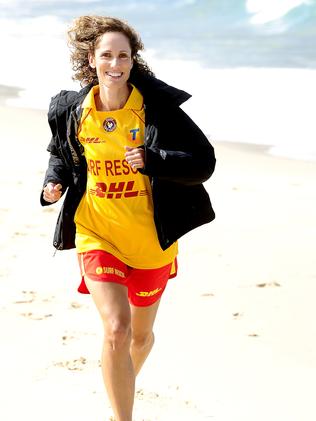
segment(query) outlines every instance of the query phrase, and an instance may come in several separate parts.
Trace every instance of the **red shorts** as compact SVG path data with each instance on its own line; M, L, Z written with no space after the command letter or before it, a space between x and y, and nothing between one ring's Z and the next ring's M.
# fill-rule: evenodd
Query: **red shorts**
M169 279L175 277L177 273L177 265L175 259L175 273L171 274L172 263L160 268L152 269L141 269L131 268L114 256L109 253L102 250L93 250L83 253L79 253L78 256L82 279L78 291L84 294L89 294L89 291L85 283L84 278L86 276L91 280L101 282L112 282L124 285L128 288L128 298L132 305L139 306L147 306L151 305L160 299Z

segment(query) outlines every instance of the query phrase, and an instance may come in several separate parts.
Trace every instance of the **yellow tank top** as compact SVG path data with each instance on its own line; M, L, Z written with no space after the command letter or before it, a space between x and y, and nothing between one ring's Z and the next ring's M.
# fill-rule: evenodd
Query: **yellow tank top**
M137 268L158 268L173 262L178 252L178 246L176 242L164 251L160 248L153 217L153 208L151 188L149 177L142 174L135 169L131 168L125 159L125 146L137 147L143 144L145 115L143 105L143 99L141 93L132 85L132 91L124 107L118 110L105 112L96 110L94 97L99 91L99 86L94 86L83 102L83 112L78 133L79 140L83 146L88 168L87 187L86 191L75 214L76 234L76 248L79 253L87 251L100 249L109 252L128 265Z

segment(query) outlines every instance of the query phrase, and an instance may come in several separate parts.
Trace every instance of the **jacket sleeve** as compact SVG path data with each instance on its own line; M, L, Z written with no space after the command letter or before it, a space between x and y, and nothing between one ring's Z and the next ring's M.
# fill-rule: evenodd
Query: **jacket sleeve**
M70 176L69 171L66 166L63 159L60 155L57 148L55 142L53 137L47 149L50 153L49 161L48 163L48 167L46 171L44 179L43 188L50 182L57 184L60 183L62 186L62 194L64 194L69 184ZM40 202L42 206L52 205L52 203L45 201L43 197L43 189L40 198Z
M207 138L200 129L182 109L178 108L172 110L173 112L166 113L158 120L156 124L149 124L146 129L144 149L145 151L145 167L139 171L146 175L158 177L170 181L191 185L203 183L211 176L214 170L216 161L213 147Z

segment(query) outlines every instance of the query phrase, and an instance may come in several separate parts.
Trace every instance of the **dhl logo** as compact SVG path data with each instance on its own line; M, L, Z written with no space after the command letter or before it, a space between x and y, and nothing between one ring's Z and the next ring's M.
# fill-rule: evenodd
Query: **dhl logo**
M149 194L147 190L134 190L134 181L128 181L126 182L113 182L108 185L103 182L96 182L96 189L89 189L89 193L92 195L95 195L100 198L115 199L136 197L137 196L145 196Z
M89 143L87 144L94 143L106 143L106 140L101 139L98 137L89 137L85 138L81 137L80 140L83 143Z
M137 296L144 297L150 297L155 295L161 291L163 289L161 288L156 288L155 290L149 291L143 291L136 293Z

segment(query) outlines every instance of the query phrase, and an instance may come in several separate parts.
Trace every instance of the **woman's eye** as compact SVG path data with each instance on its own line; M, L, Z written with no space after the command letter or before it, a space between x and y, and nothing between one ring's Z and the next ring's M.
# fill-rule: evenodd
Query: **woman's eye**
M114 57L111 52L106 52L102 53L101 57L107 60L112 60L113 56ZM129 59L129 55L126 53L122 53L118 55L118 59L124 60Z

